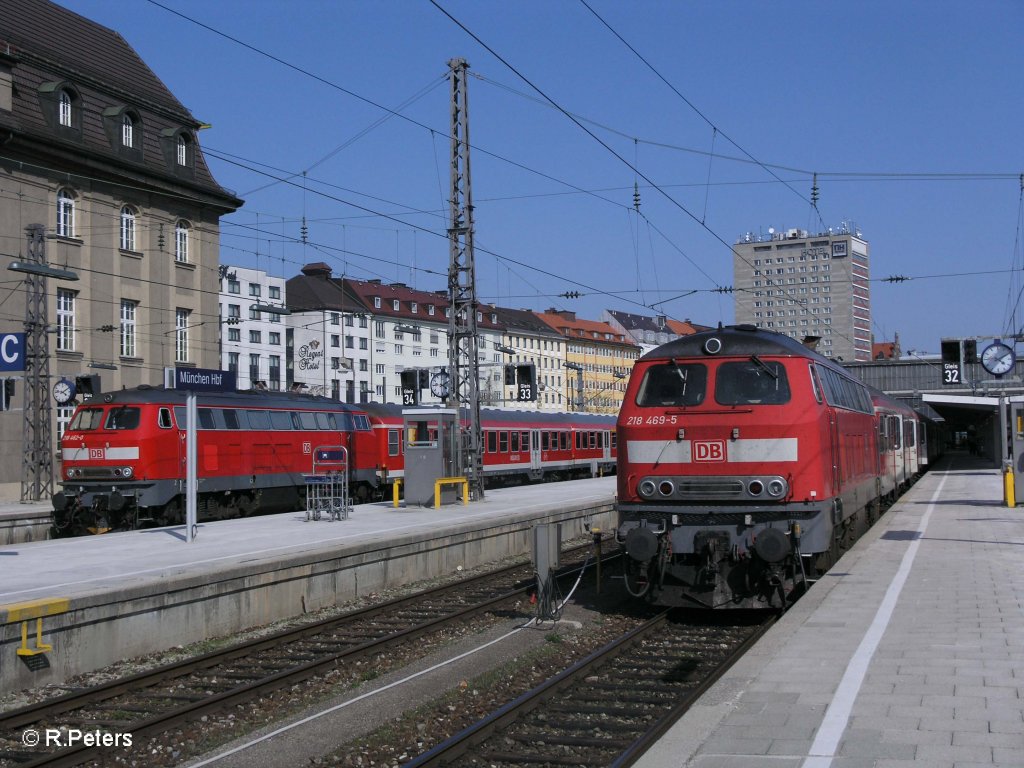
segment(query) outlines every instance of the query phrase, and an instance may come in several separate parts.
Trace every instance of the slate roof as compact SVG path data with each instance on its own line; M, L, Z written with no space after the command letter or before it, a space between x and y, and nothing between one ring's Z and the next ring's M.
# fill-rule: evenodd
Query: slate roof
M495 311L498 317L499 324L504 325L508 332L530 334L530 335L555 338L561 338L560 334L556 332L553 328L538 317L533 311L496 307Z
M147 182L160 189L171 185L202 193L202 199L230 211L240 206L243 202L215 181L198 144L199 122L118 33L46 0L0 0L0 68L10 68L13 84L12 112L0 111L0 126L14 131L2 154L37 157L42 168L95 177L99 173L116 174L119 181ZM120 135L113 124L122 110L129 110L138 118L141 141L138 150L130 153L120 146ZM60 127L56 122L56 104L60 88L69 87L78 98L75 129ZM186 168L177 165L174 153L178 133L191 140L192 159Z

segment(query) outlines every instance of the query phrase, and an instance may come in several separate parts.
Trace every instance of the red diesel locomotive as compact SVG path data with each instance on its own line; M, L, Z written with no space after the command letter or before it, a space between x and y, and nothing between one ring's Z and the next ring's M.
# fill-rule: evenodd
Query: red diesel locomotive
M401 406L355 405L304 394L257 391L199 395L197 413L198 519L218 519L305 508L305 475L313 471L313 453L320 446L344 446L348 457L349 487L357 502L390 495L390 482L405 475ZM79 406L61 440L62 490L53 496L55 536L181 523L185 512L185 392L146 386L103 394ZM534 480L594 475L615 469L614 418L583 414L552 414L484 409L481 420L485 439L484 468L487 481L514 478Z
M625 553L625 585L632 595L657 604L703 608L784 606L809 579L830 566L879 511L881 502L910 482L919 467L916 449L905 436L918 434L919 417L911 408L867 387L839 365L786 336L742 325L685 336L649 352L634 366L618 421L618 540Z

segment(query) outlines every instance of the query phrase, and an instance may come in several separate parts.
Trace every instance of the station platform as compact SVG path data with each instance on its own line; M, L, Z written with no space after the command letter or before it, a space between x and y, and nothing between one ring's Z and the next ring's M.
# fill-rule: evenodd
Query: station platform
M52 505L49 500L21 502L14 500L0 499L0 545L43 540L47 538L52 524Z
M956 768L1024 766L1024 508L1007 508L1003 503L1003 476L976 458L954 453L919 480L817 584L636 764L645 768Z
M614 529L615 476L487 490L484 500L432 508L380 502L355 506L347 520L309 520L303 511L200 524L194 541L186 542L183 526L0 546L0 690L7 691L63 682L74 675L129 658L232 633L336 605L379 591L530 553L534 525L560 522L563 541L586 534L586 526ZM42 619L42 633L36 637L38 619Z

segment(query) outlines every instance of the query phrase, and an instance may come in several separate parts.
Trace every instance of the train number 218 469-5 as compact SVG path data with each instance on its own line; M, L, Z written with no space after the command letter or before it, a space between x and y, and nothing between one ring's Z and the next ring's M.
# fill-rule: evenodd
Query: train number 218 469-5
M659 414L660 415L640 416L628 416L625 422L627 426L638 425L669 425L677 423L677 416L673 415L669 415Z

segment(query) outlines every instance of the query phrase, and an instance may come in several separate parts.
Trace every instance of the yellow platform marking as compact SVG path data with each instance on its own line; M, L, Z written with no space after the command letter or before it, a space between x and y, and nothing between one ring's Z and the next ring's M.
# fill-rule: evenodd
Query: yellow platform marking
M35 656L52 650L52 644L42 643L42 622L44 617L56 615L68 611L70 604L69 598L42 598L35 600L0 606L0 610L4 615L4 623L20 622L22 643L15 653L20 656ZM28 645L28 624L32 619L36 619L36 634L34 647Z

